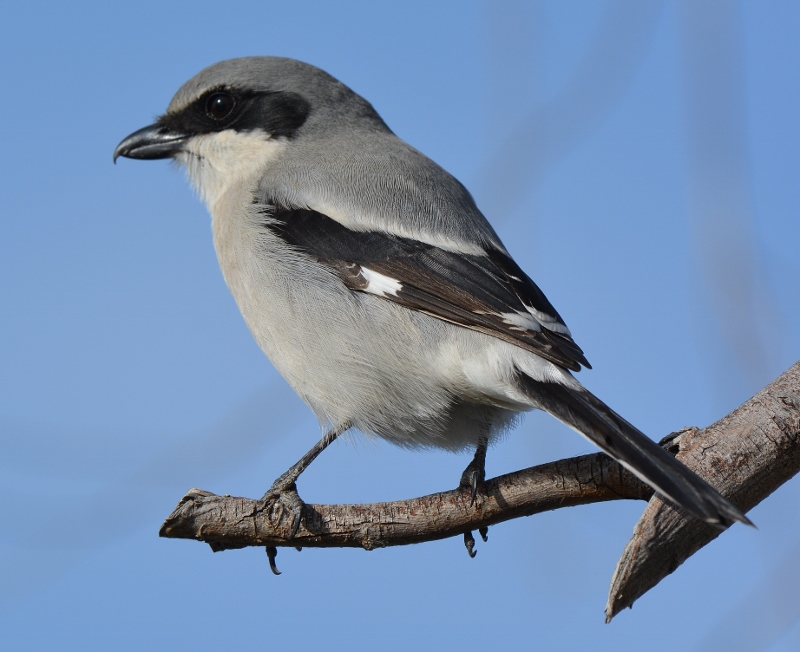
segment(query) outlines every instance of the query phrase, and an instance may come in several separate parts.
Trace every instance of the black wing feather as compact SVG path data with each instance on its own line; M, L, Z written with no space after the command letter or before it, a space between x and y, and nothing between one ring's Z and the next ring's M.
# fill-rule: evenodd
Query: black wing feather
M402 285L396 294L381 294L383 298L462 326L494 336L531 351L563 367L576 371L590 366L582 351L567 334L551 331L544 326L538 330L508 323L502 315L506 313L528 315L527 306L547 315L560 324L565 324L544 294L505 252L492 248L483 255L473 255L450 251L408 238L372 231L355 231L314 210L264 206L265 226L287 243L320 262L329 265L348 287L356 291L365 291L369 284L362 273L362 267L396 280Z

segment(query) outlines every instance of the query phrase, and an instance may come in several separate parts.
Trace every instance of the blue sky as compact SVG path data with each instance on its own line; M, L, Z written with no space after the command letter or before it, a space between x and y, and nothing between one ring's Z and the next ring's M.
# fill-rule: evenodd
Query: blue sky
M213 554L200 543L158 539L159 524L189 487L256 497L319 437L318 425L253 343L218 272L207 214L178 171L164 162L110 161L121 138L152 121L182 82L216 60L255 54L290 56L321 66L370 100L394 131L464 181L519 263L549 295L595 368L579 377L589 388L655 439L686 425L707 425L730 411L800 358L800 127L800 5L794 2L364 2L18 3L1 12L3 233L0 239L0 475L4 516L0 532L0 644L5 649L188 649L314 647L363 649L547 647L609 649L748 649L800 649L799 482L791 481L750 514L759 530L735 526L606 627L602 613L611 574L643 504L619 503L562 510L496 526L471 561L457 539L388 550L281 550L282 577L272 577L261 549ZM380 442L354 438L334 444L300 480L301 495L310 502L368 502L403 498L453 487L469 457L404 451ZM490 476L593 449L547 415L534 414L488 454Z

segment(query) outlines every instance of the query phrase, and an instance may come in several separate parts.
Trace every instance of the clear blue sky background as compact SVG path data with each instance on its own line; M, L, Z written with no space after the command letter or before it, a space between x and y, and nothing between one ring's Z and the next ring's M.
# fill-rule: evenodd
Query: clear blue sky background
M563 510L499 525L470 561L459 539L390 550L281 550L282 577L272 577L261 549L212 554L204 544L158 539L160 523L188 487L256 497L319 436L318 425L252 342L216 267L207 214L180 174L164 162L110 161L119 140L163 111L177 87L203 67L221 59L258 53L295 57L322 67L368 98L396 132L465 182L518 261L550 296L594 366L580 380L655 439L681 427L713 423L800 358L800 4L793 2L449 2L77 2L12 3L0 18L2 144L0 269L0 647L7 650L416 649L800 649L800 483L791 481L750 514L760 529L735 526L606 627L602 612L612 571L643 505L616 503ZM453 487L469 456L411 453L362 439L338 442L301 478L300 493L310 502L366 502L403 498ZM593 449L546 414L532 415L488 456L490 476Z

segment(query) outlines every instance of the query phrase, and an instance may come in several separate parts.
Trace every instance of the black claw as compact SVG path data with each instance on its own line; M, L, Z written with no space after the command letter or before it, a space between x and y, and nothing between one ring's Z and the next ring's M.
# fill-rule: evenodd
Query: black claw
M473 459L461 475L460 486L470 488L471 496L470 507L474 506L478 491L478 486L484 482L485 478L485 463L487 443L486 438L481 438L479 442Z
M464 532L464 543L470 558L474 558L478 552L474 550L475 544L475 540L473 535L471 531Z
M479 486L484 480L484 474L479 470L474 467L474 464L470 464L462 475L460 485L470 489L471 500L470 501L470 508L474 505L476 501Z
M289 494L291 502L290 507L293 518L292 527L289 536L292 540L297 534L301 525L304 503L300 498L296 491Z
M469 487L471 496L470 507L474 506L477 497L479 485L484 481L484 474L477 469L468 467L462 477L462 486Z
M486 542L488 541L488 526L484 526L479 529L480 536L481 536L483 541Z
M280 575L282 571L279 571L275 563L275 559L277 555L277 548L273 546L266 546L266 553L268 557L270 568L274 575Z
M292 539L297 535L302 521L302 515L304 503L299 496L294 482L288 483L282 482L282 478L279 478L261 500L268 501L272 501L279 504L280 508L280 520L282 521L288 513L291 520L291 524L287 538Z
M292 527L287 538L292 539L297 535L297 533L299 530L301 522L301 515L296 513L294 515Z

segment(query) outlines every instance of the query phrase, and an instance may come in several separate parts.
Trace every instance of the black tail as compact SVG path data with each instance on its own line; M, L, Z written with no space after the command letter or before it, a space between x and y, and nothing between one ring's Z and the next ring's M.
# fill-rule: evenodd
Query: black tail
M749 519L737 508L701 478L675 459L672 455L646 436L585 389L574 389L558 383L541 382L523 376L522 381L526 391L537 405L585 436L610 456L651 486L660 494L705 521L716 525L727 526L736 521L752 525Z

